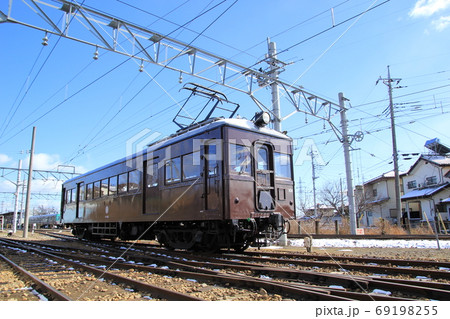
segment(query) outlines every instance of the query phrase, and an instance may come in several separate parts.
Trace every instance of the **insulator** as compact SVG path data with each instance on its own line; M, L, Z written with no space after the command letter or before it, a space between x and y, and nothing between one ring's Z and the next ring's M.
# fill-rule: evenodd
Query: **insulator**
M97 47L93 57L94 60L98 60L99 56L98 48Z
M47 33L46 33L43 39L41 40L43 40L42 44L43 46L47 46L48 44L48 37Z

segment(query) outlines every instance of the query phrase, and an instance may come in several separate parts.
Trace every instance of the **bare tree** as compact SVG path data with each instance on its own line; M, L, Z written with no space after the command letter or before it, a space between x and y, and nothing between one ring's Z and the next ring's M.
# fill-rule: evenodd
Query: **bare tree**
M346 215L345 206L345 202L347 197L341 188L340 181L335 181L333 182L329 182L324 185L321 190L319 194L320 201L326 205L326 206L331 207L341 216L343 210Z
M44 215L54 213L57 211L55 207L50 207L42 205L40 205L33 210L33 215Z

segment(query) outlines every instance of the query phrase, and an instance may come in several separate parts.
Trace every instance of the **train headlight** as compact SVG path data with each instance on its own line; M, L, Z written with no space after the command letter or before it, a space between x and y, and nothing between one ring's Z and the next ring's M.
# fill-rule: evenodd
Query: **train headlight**
M255 122L254 120L255 125L259 127L263 127L270 123L270 116L268 112L263 112L265 111L258 113L255 114Z

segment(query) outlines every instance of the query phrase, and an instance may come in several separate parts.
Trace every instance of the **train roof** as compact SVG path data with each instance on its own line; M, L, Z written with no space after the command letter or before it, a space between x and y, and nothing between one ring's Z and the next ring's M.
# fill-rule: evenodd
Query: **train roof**
M205 121L197 123L183 129L178 130L176 133L150 144L149 144L147 148L132 155L133 158L138 156L144 153L153 151L170 145L199 134L205 131L214 129L223 126L228 126L255 132L282 139L289 140L293 139L283 133L270 128L257 126L254 122L246 119L238 118L212 118ZM87 172L81 175L68 180L65 183L75 180L81 177L120 163L130 159L128 155L127 157L112 162L93 170Z
M275 130L271 129L267 127L261 127L257 126L254 122L246 119L232 118L213 118L190 126L186 128L180 130L170 136L149 145L147 146L150 148L145 151L151 151L171 144L198 134L204 131L213 129L217 127L224 126L229 126L256 132L272 136L278 138L291 140L291 138L284 134Z

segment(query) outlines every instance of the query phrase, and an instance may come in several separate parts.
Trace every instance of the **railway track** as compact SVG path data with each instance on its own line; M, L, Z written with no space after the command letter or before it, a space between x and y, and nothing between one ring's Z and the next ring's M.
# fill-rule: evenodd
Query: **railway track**
M201 299L131 279L122 276L98 269L75 260L61 258L56 255L40 249L34 248L28 242L21 242L4 239L0 240L2 256L7 255L11 258L1 258L15 269L22 269L22 273L35 282L43 295L49 295L55 300L107 300L111 294L123 297L127 297L131 300L161 299L164 300L203 300ZM135 291L144 292L149 295L129 294ZM67 290L67 295L62 291ZM122 286L118 285L119 282Z
M306 300L406 300L417 299L450 300L450 285L442 282L380 277L373 276L374 265L364 272L360 269L355 273L350 273L347 269L343 271L334 264L334 271L327 263L319 267L320 261L309 261L315 263L305 266L300 254L289 255L272 253L258 253L207 255L191 254L186 252L170 251L153 246L145 245L133 245L132 250L128 250L124 243L101 242L83 249L77 249L78 253L82 253L84 262L102 267L111 264L112 257L116 260L112 267L143 273L150 272L166 276L195 280L208 285L214 283L225 286L242 287L268 293L281 295L283 299ZM51 253L66 259L71 259L71 253L60 247L48 245L45 249L59 249L60 251ZM437 271L436 277L444 281L448 275L448 271ZM375 268L378 274L382 273L379 268ZM70 241L70 236L64 238ZM388 268L395 268L391 264ZM336 268L341 271L336 273ZM430 269L424 271L430 273Z

